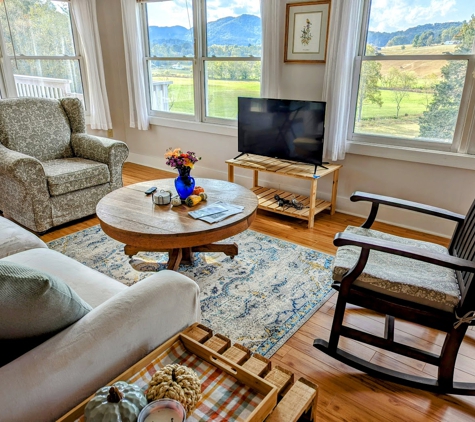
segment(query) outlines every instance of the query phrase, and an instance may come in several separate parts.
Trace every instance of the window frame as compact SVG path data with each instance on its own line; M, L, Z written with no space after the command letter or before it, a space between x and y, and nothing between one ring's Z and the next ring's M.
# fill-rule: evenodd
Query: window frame
M380 147L399 148L411 150L424 150L438 152L466 154L475 154L475 72L475 47L471 54L433 55L412 55L364 56L366 46L371 8L371 0L364 0L362 19L358 36L358 43L357 52L355 57L350 102L350 118L348 122L347 138L350 143L372 145ZM361 69L364 61L396 61L401 60L408 61L408 57L413 60L432 60L451 61L462 60L467 62L467 70L453 139L451 143L447 143L379 135L356 133L354 130Z
M57 0L66 3L70 3L68 8L74 49L76 54L73 56L33 56L21 55L16 58L20 60L54 60L77 61L78 63L83 93L84 107L87 115L89 109L88 90L87 75L84 57L77 30L71 11L70 0ZM0 82L0 94L1 98L8 98L19 97L14 79L12 61L15 60L15 56L10 56L6 54L6 46L3 34L3 29L0 24L0 71L1 75ZM11 72L6 71L5 60L9 60L9 65Z
M225 126L237 127L237 119L218 118L206 115L207 101L207 89L206 62L220 61L224 61L228 62L232 61L241 62L261 61L261 57L212 57L207 55L207 13L206 9L208 0L191 0L193 16L194 57L163 57L149 56L150 48L148 32L148 20L147 3L151 3L155 0L141 0L140 14L141 28L143 38L144 70L146 77L146 83L147 107L149 116L159 118L181 120L199 123L215 124ZM149 61L182 61L187 62L192 61L193 90L194 98L194 114L188 114L164 111L152 110L151 103L151 85L152 77L149 71Z

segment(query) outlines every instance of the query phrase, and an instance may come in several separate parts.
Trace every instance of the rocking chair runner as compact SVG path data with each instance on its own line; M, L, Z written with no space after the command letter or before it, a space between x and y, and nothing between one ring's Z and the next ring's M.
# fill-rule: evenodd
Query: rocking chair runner
M355 368L374 376L409 386L440 393L475 395L475 383L454 382L454 369L458 351L468 327L475 323L475 200L466 216L409 201L359 192L355 192L351 197L351 201L368 201L372 203L370 215L361 227L350 227L335 236L334 244L339 247L335 258L333 271L334 283L332 287L339 291L329 342L319 339L314 340L314 346L325 353ZM376 217L380 204L411 210L451 220L457 224L448 249L435 244L390 235L369 229ZM346 337L406 356L438 367L438 378L433 379L406 374L373 364L337 348L340 336ZM435 354L399 343L394 340L394 317L443 331L447 333L440 355ZM342 325L347 303L354 304L386 315L384 338Z

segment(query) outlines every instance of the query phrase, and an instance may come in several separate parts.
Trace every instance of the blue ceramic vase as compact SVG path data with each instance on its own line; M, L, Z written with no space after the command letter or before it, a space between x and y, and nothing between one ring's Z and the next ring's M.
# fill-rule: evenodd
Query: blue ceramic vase
M191 167L183 167L178 169L179 175L175 180L175 187L178 194L181 200L185 200L189 196L191 195L193 191L195 186L195 182L194 178L190 176Z

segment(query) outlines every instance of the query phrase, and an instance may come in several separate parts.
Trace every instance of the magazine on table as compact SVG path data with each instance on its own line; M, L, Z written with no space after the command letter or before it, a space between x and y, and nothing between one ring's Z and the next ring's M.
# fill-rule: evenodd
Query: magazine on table
M195 211L191 211L187 214L196 219L200 219L209 223L215 223L221 221L230 216L240 213L244 210L244 206L240 206L223 202L219 201Z

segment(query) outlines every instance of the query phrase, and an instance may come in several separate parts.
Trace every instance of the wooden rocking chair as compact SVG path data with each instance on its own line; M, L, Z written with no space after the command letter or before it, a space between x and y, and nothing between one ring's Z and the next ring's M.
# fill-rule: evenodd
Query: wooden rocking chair
M334 263L333 273L334 283L332 287L339 291L329 342L319 339L314 340L314 346L328 355L357 369L379 378L434 392L467 395L475 395L475 383L454 382L454 368L459 348L469 325L475 325L475 200L466 216L441 209L409 201L359 192L355 192L351 197L351 201L368 201L372 203L370 215L361 227L350 227L335 236L334 243L338 248ZM376 217L380 204L411 210L451 220L457 223L449 248L434 244L390 235L369 229ZM340 335L439 367L437 379L414 376L379 366L357 357L338 348ZM442 331L447 333L440 355L435 354L394 341L395 317ZM343 325L343 321L347 303L354 304L386 315L384 338Z

